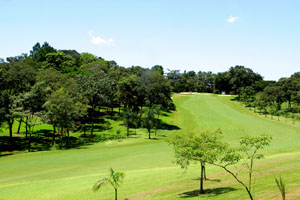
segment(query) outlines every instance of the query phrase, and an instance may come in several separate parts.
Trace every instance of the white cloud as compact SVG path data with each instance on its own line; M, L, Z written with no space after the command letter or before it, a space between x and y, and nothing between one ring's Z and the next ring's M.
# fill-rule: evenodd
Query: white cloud
M95 45L112 45L114 44L114 40L111 38L105 39L99 36L95 36L93 31L89 31L88 34L89 34L90 42Z
M227 22L232 23L233 23L237 20L241 18L239 17L230 16L227 20Z

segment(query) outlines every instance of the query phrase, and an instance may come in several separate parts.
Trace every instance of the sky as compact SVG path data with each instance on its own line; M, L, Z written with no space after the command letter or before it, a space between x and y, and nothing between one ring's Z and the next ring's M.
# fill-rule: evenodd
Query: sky
M231 66L242 65L260 74L267 80L277 80L282 77L287 77L300 70L300 0L293 0L218 0L96 0L35 0L0 0L0 58L19 55L23 53L29 53L35 43L47 41L50 45L57 49L74 49L81 53L88 52L108 60L115 60L120 66L128 67L135 65L149 68L157 64L163 66L165 71L177 69L183 71L211 71L215 73L227 71Z

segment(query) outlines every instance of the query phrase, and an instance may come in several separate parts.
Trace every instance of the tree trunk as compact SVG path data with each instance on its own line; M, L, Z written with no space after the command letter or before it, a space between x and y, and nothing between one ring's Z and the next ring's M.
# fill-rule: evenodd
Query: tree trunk
M12 140L12 135L13 129L12 131L13 127L13 121L9 120L8 122L9 128L9 132L10 140Z
M253 165L253 159L251 159L250 162L249 177L249 186L248 186L250 194L251 194L252 184L252 179Z
M63 128L61 128L60 139L60 149L62 149L62 145L63 133Z
M206 167L204 165L204 180L207 180L206 171Z
M85 123L83 129L84 133L84 137L86 137L86 125Z
M67 128L67 147L69 150L70 145L69 147L69 128Z
M117 189L115 189L115 200L117 200Z
M28 130L28 117L26 117L25 128L25 137L27 140Z
M139 120L141 125L142 120L143 108L141 105L140 112L140 119Z
M127 139L129 136L129 126L127 126Z
M201 168L200 183L200 194L204 194L203 184L204 176L204 172L205 168L202 162L200 160Z
M149 139L151 139L151 129L148 128L148 135L149 133L148 138Z
M28 152L31 152L31 132L30 128L31 128L29 125L29 134L28 147Z
M55 140L56 127L57 126L53 125L53 129L52 142L52 146L54 146Z
M93 137L93 133L94 125L94 121L92 121L91 133L91 137Z
M17 133L20 134L20 130L22 122L22 119L20 119L18 127Z

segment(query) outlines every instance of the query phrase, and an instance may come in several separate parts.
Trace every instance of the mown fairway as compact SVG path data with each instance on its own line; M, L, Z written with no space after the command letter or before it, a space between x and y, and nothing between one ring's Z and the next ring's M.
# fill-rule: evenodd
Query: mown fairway
M225 140L232 144L236 144L241 136L248 135L258 135L262 133L272 134L273 138L271 145L264 151L266 158L258 162L255 167L255 199L280 199L274 178L281 175L286 183L288 199L300 199L300 127L298 123L293 125L290 121L266 119L234 101L230 97L201 94L194 96L183 96L178 94L173 97L178 111L163 118L164 122L179 127L179 130L159 130L157 139L148 141L146 131L141 129L137 131L137 136L121 141L110 141L89 146L79 149L43 152L25 153L0 158L0 200L18 200L31 199L55 200L114 199L114 191L109 185L97 192L92 192L92 187L96 180L107 176L109 167L126 173L125 180L119 191L119 199L189 199L247 199L247 195L243 188L230 176L220 169L212 166L207 166L207 170L209 181L205 182L205 189L209 189L210 193L200 196L194 196L193 191L199 189L199 165L192 165L186 172L172 162L173 158L173 150L165 141L166 136L178 132L184 133L191 131L214 130L220 127L223 132Z

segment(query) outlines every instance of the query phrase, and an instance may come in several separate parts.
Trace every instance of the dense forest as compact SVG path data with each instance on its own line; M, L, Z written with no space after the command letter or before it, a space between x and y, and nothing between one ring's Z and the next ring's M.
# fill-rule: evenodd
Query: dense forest
M25 137L28 143L28 150L30 151L33 127L40 123L45 123L53 126L52 145L54 145L58 134L60 148L68 148L70 132L74 130L81 130L86 137L93 138L94 123L98 123L100 111L104 110L111 118L118 117L122 119L124 124L127 128L127 137L130 128L145 127L151 139L151 129L158 128L161 111L168 111L176 109L172 101L172 92L200 92L236 95L236 100L244 102L246 106L254 108L255 112L267 115L276 116L282 115L295 118L295 113L299 113L300 93L300 72L292 75L288 78L282 78L278 81L265 81L261 75L243 66L231 67L228 71L219 73L186 71L182 73L178 70L164 71L162 66L156 65L149 69L138 66L126 67L119 66L115 61L109 61L88 53L79 53L74 50L57 50L45 42L42 46L38 42L28 54L0 59L0 122L2 126L7 126L10 134L2 138L9 138L5 144L1 146L0 151L13 150L14 141L13 132L13 126L18 126L18 134L21 125L25 126ZM85 132L88 127L89 135Z

